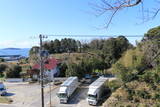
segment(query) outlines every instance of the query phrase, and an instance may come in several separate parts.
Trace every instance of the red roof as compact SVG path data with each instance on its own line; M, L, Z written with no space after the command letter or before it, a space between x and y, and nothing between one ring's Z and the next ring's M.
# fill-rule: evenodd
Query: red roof
M55 68L59 62L57 62L59 61L54 58L49 58L51 59L46 59L48 60L44 61L44 68L50 70ZM32 68L33 69L40 69L40 65L39 64L35 64Z

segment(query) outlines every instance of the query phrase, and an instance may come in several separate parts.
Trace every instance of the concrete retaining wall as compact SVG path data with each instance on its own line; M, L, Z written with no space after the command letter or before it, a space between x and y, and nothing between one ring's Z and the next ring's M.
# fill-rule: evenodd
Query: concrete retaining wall
M23 78L8 78L7 77L6 82L23 82Z

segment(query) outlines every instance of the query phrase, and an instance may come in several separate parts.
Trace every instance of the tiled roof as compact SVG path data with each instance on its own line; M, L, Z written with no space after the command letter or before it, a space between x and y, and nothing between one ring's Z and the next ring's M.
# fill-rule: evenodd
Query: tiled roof
M59 61L54 58L49 58L51 59L47 59L44 63L44 68L50 70L55 68L59 62L57 62ZM40 65L39 64L35 64L32 68L33 69L40 69Z

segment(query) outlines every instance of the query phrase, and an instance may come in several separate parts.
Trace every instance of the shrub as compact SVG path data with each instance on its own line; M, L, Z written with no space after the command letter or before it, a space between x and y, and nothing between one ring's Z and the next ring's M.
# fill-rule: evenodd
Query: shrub
M21 66L17 65L11 65L8 69L7 67L6 76L8 78L19 78L20 77L20 73L22 70Z
M159 93L155 93L153 97L153 99L157 99L160 100L160 94Z
M3 77L4 75L4 71L5 71L7 67L8 66L4 64L0 64L0 77Z
M114 92L114 91L122 86L122 82L119 80L112 80L114 81L107 82L106 86L107 84L107 87L112 91L110 92Z
M143 90L138 90L137 92L137 96L138 96L145 99L150 99L151 98L151 94L150 96L149 93L147 91Z
M133 68L128 68L119 63L116 63L114 66L113 70L115 73L124 83L129 82L133 80L135 80L139 77L136 77L139 75L136 75L140 72Z
M66 63L63 63L59 65L60 72L60 76L63 77L65 77L66 73L67 65Z

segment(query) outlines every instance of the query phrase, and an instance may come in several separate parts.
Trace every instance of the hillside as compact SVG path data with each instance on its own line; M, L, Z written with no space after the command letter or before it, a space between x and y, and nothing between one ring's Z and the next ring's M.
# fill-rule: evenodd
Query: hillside
M93 55L85 53L63 53L59 54L52 54L49 56L56 58L56 59L60 59L61 61L66 62L78 63L84 58L88 58L93 57Z
M159 39L160 41L160 35L156 35L156 37L152 34L158 34L155 32L160 32L159 26L148 31L145 35L145 39L144 39L134 48L126 51L122 56L116 63L112 65L112 73L116 75L123 83L116 90L112 91L112 92L111 96L107 99L103 105L106 107L160 107L160 56L160 45ZM119 82L118 80L117 83L111 86L115 87Z
M21 50L21 48L5 48L2 50Z

